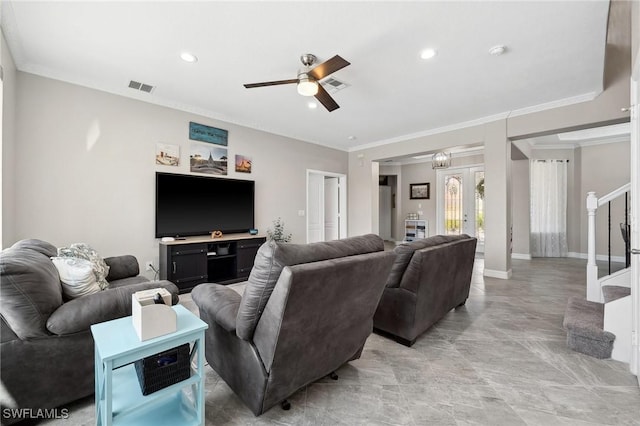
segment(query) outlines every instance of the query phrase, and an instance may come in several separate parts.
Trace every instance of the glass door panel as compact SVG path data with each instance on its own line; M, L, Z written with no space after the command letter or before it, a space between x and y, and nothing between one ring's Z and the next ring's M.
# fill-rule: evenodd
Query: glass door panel
M463 233L463 208L464 204L463 193L463 174L446 174L444 177L444 235L458 235Z
M474 236L478 239L477 251L484 251L485 230L484 185L484 171L482 167L467 167L454 169L442 170L437 173L438 184L437 203L437 233L444 235L455 235L466 234Z
M485 239L484 210L484 171L480 170L473 171L475 178L474 192L475 208L474 214L475 220L475 236L478 240L478 244L484 244Z

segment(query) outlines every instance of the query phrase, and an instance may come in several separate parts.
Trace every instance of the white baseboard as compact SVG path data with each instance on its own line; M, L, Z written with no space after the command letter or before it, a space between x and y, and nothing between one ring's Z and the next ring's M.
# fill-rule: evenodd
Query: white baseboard
M511 278L512 274L512 270L510 269L506 271L493 270L485 268L484 271L483 275L487 277L490 277L502 279L507 279Z
M531 260L532 258L531 254L517 253L512 253L511 257L512 259L525 260Z
M568 252L567 256L571 258L588 259L588 254L586 253ZM624 256L611 256L611 262L625 263L625 259L626 260ZM596 260L599 261L608 261L608 255L598 254L596 256Z

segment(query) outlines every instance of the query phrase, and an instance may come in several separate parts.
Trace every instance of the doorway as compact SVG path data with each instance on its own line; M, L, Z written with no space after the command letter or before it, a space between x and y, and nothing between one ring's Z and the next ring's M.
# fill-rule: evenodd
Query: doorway
M484 218L485 211L484 204L484 166L473 166L471 167L451 168L437 171L437 212L436 217L438 234L445 235L452 235L467 234L478 238L477 251L484 252L485 233Z
M346 206L346 175L314 170L307 170L307 242L330 241L347 237L346 221L347 217Z
M396 241L398 213L396 204L397 182L397 175L379 175L379 234L382 239L386 241Z

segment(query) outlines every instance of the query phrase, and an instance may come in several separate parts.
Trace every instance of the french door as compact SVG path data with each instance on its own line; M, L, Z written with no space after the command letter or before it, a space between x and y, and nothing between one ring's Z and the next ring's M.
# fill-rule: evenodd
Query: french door
M484 205L484 169L481 165L471 167L445 169L437 171L437 233L443 235L453 235L466 234L474 236L478 239L477 251L483 252L485 236L484 216L485 212Z

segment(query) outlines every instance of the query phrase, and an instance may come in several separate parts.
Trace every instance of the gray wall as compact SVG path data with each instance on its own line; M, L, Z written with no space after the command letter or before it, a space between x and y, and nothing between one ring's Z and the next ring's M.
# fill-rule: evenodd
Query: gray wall
M513 191L512 198L513 228L512 253L517 256L521 255L525 257L530 256L530 196L529 173L529 159L525 160L512 161L512 184Z
M596 196L600 197L630 182L630 142L620 142L612 144L588 146L582 148L582 166L580 187L581 199L581 208L580 243L579 247L580 253L587 253L587 227L586 196L588 191L596 191ZM621 235L619 224L624 221L624 199L620 198L612 202L611 207L612 214L611 225L612 229L611 234L612 255L624 257L624 245ZM607 255L607 206L602 206L599 210L596 217L596 255Z
M189 155L188 122L193 121L229 130L229 158L233 160L235 153L251 156L253 160L253 174L235 173L231 160L228 178L256 180L256 226L263 234L276 217L282 217L295 242L304 242L306 238L306 218L298 216L298 210L306 210L306 169L313 169L339 173L347 173L347 154L343 152L115 95L25 73L17 72L16 151L14 160L17 165L14 183L16 217L11 227L15 232L11 239L40 238L59 246L82 241L90 244L103 256L131 253L137 256L140 263L158 260L158 240L154 238L155 190L155 171L189 173ZM155 166L155 149L158 142L180 146L181 163L179 167Z
M15 147L15 117L16 95L15 91L16 79L16 68L3 34L1 34L0 59L3 73L2 113L1 159L0 165L1 175L0 179L2 190L0 205L0 248L6 247L13 241L15 232L14 228L15 208L15 190L14 183L16 179Z

